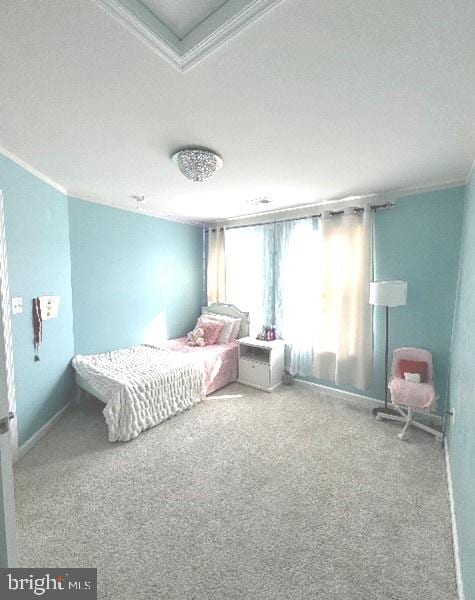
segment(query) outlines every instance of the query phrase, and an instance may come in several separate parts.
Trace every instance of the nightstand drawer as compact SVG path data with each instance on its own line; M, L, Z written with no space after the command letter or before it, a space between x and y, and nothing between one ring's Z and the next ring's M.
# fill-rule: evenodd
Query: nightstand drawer
M247 360L241 358L239 362L239 379L260 386L269 387L270 381L269 365L263 363Z

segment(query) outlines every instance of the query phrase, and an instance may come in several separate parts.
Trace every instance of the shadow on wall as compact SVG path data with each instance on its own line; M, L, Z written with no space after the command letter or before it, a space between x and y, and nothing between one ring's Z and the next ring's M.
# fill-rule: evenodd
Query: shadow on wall
M167 312L163 311L157 315L147 327L144 333L143 343L151 345L157 345L162 342L166 341L168 338L168 333L167 324L166 313Z

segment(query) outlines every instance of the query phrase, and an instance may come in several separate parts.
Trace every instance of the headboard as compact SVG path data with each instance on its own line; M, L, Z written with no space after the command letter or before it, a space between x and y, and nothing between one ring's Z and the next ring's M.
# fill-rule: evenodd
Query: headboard
M219 303L214 303L206 307L202 307L201 314L209 313L213 313L242 319L238 337L239 338L245 337L249 335L249 325L250 327L249 313L241 311L233 304Z

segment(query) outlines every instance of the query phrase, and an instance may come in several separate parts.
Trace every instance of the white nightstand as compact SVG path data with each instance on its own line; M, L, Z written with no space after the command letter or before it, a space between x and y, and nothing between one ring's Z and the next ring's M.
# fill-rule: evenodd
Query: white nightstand
M284 358L285 342L281 340L267 341L255 339L251 337L246 337L239 340L239 369L238 382L269 392L281 384L284 370Z

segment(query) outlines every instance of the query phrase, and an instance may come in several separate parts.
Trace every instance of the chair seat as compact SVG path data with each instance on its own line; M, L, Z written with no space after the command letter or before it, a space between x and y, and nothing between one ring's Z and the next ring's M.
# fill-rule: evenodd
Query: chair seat
M436 398L436 393L432 383L414 383L398 377L393 377L390 381L388 387L391 394L391 402L396 405L402 405L413 408L420 411L429 411Z

